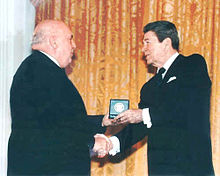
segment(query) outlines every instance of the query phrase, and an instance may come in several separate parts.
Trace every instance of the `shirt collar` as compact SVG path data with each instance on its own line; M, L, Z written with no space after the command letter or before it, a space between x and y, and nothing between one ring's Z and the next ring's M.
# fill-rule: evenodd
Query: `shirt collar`
M175 53L167 60L163 66L164 69L165 67L165 72L161 75L164 77L169 68L172 64L179 54L177 51L176 53ZM158 73L159 69L159 67L157 70Z
M42 52L44 54L57 65L60 67L59 63L58 62L55 58L44 52L40 50L40 52Z

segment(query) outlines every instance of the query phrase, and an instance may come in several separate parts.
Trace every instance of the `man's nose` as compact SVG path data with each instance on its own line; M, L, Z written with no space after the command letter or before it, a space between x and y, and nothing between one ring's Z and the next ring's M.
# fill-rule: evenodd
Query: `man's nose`
M143 46L142 48L142 52L145 52L145 48L147 47Z

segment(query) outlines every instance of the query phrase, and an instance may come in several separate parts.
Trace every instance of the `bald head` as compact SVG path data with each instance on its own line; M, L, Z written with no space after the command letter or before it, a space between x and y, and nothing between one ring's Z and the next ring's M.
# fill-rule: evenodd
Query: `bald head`
M50 55L56 59L61 67L65 67L71 62L71 58L75 49L75 44L72 39L72 32L64 22L55 20L45 20L37 25L35 29L33 34L32 45L32 49L35 50L39 50L44 52Z
M32 47L36 49L36 48L41 47L38 45L42 45L45 44L50 37L62 32L63 27L64 28L68 28L62 21L52 20L45 20L37 25L34 31L32 41Z

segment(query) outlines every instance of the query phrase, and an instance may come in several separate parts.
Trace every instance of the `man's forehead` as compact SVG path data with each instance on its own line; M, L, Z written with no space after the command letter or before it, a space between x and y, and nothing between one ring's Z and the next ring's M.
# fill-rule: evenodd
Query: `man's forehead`
M150 32L146 32L144 35L143 41L144 40L148 40L157 39L157 37L155 33L152 31L148 31Z

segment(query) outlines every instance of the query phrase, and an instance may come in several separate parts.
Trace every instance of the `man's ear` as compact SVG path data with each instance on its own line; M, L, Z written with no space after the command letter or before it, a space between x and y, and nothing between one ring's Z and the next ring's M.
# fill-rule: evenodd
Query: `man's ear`
M56 37L54 36L50 36L49 39L49 43L51 47L51 48L56 49L57 47Z
M163 41L163 42L165 46L165 48L169 48L171 46L172 48L172 42L170 38L165 38Z

